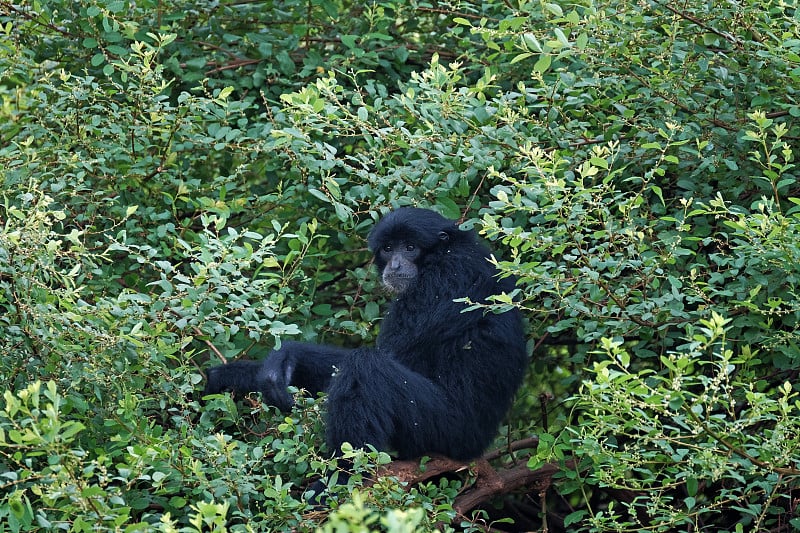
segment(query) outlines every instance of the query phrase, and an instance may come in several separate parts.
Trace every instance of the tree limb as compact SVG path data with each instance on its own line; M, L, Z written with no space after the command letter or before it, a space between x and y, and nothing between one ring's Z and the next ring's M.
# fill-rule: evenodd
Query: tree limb
M512 442L508 448L488 452L478 459L470 462L457 461L444 456L434 456L428 461L421 464L418 460L402 460L394 461L379 471L378 476L392 476L412 486L449 472L462 472L468 469L475 478L475 482L456 498L454 508L461 516L494 497L522 489L539 493L546 491L552 483L552 477L563 467L555 463L549 463L532 471L527 465L527 461L516 463L507 468L496 469L488 462L510 451L534 448L539 442L538 436ZM566 464L566 468L572 468L574 463L570 460Z

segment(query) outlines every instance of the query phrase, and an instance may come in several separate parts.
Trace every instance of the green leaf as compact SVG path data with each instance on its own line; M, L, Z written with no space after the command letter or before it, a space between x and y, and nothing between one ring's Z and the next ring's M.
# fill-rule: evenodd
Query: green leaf
M542 45L533 33L524 33L522 37L524 43L527 49L531 50L538 53L542 53L543 49Z
M567 515L564 519L564 527L568 527L574 524L578 524L582 522L584 518L588 515L588 510L579 510L571 513Z
M118 0L114 1L110 2L106 6L110 13L119 13L126 9L126 2Z
M544 8L553 15L557 17L563 17L563 11L561 7L557 4L551 3L544 3Z
M359 37L356 35L351 35L343 35L340 37L341 41L347 48L352 49L356 47L356 43Z
M547 71L551 65L552 59L550 55L544 54L539 58L534 65L533 70L541 74Z
M557 27L553 30L559 43L566 48L572 46L565 34L560 28Z
M522 61L534 55L534 53L530 52L524 52L526 53L521 53L513 57L510 63L510 64L514 64L518 62Z
M576 41L576 48L581 51L585 49L588 44L589 38L588 34L586 32L582 32L577 36Z
M693 497L697 495L698 485L699 487L698 481L696 477L691 476L686 478L686 491L689 496Z

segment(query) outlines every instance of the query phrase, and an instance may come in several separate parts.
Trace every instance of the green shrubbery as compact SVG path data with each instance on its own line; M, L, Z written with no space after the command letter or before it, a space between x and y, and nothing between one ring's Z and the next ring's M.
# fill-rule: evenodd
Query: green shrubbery
M669 4L665 3L389 2L367 5L340 1L31 3L0 2L0 348L0 530L246 531L251 530L394 531L505 528L581 531L788 531L800 527L796 498L800 468L798 305L800 198L795 160L800 132L800 11L777 2ZM516 463L555 471L508 494L490 489L477 507L463 503L468 490L487 487L482 467L404 486L391 476L363 486L390 459L386 454L351 450L355 473L324 510L310 506L301 495L314 479L333 468L321 439L323 401L309 397L287 417L251 398L238 403L223 395L199 402L203 368L236 357L260 357L283 338L352 345L373 342L383 301L364 241L371 225L386 209L411 204L429 206L479 229L497 249L500 266L520 279L516 303L526 311L533 355L528 376L496 447L534 436L527 448L492 460L501 477Z

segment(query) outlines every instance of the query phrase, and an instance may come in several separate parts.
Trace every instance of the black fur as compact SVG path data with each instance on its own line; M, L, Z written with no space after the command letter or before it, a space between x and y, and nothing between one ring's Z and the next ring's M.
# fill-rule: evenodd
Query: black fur
M236 362L210 369L205 395L226 390L262 392L265 401L287 411L293 402L286 388L290 384L313 392L328 391L326 442L336 452L344 441L361 448L368 443L381 450L394 450L401 459L436 453L460 460L474 459L491 443L521 381L526 363L526 343L519 313L515 310L500 314L485 313L480 310L464 312L465 304L453 300L468 297L475 302L485 301L490 295L513 290L514 279L498 280L495 267L488 261L489 251L471 231L461 231L454 222L426 209L401 208L381 219L367 239L382 275L393 244L413 245L419 252L410 284L404 285L382 320L376 346L350 350L303 343L288 342L262 362Z

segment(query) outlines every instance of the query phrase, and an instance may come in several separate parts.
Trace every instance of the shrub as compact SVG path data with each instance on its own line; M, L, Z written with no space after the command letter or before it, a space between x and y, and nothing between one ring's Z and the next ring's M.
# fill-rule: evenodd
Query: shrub
M663 4L659 3L457 3L305 1L218 4L191 2L81 3L58 1L27 5L0 2L0 342L5 357L0 360L0 517L9 530L374 530L517 528L580 531L706 529L783 531L798 527L792 492L797 490L798 253L798 191L795 161L800 70L800 29L796 9L772 2ZM312 397L284 416L257 399L198 398L203 367L236 357L260 357L286 337L353 346L373 342L382 301L364 240L374 221L389 208L413 204L433 207L492 239L501 269L519 278L517 295L490 303L496 312L514 304L527 313L533 357L526 381L497 445L507 452L490 455L499 480L522 479L516 495L479 465L412 485L374 475L388 461L385 453L353 451L353 475L328 510L313 509L301 496L313 480L336 468L319 440L323 403Z

